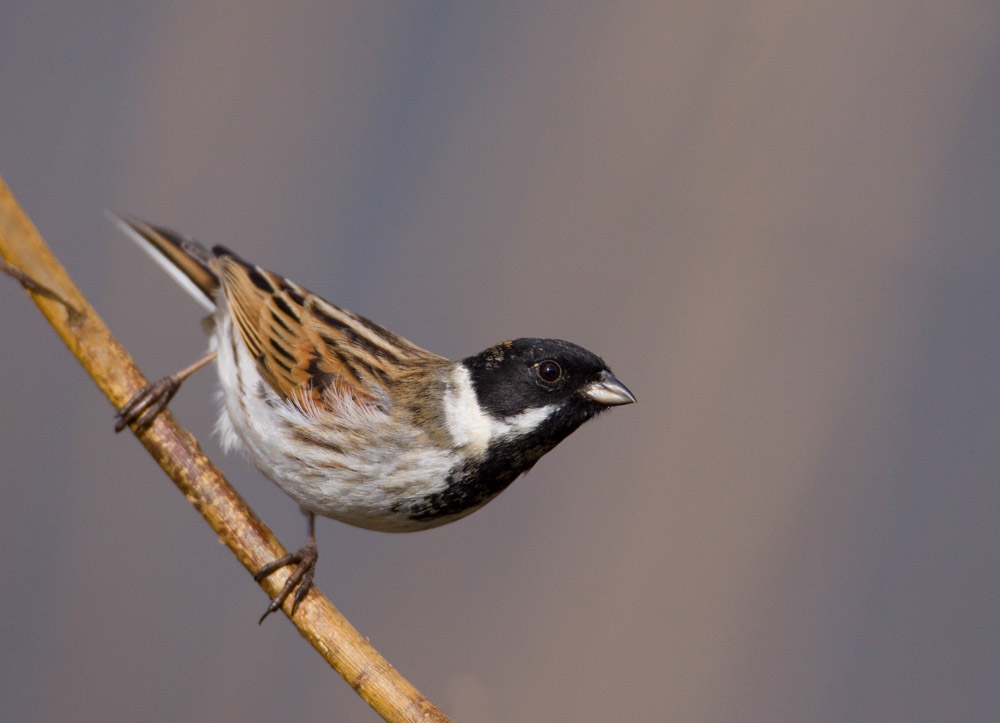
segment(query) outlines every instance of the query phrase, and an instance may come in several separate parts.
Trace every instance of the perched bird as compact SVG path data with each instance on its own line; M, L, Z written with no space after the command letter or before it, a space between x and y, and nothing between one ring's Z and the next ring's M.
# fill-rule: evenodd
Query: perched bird
M582 424L608 407L632 403L636 399L596 354L562 340L525 338L504 342L456 362L424 350L380 325L328 302L292 281L245 261L221 245L208 249L187 237L141 221L116 219L117 224L212 314L210 354L189 367L146 388L119 411L116 429L150 423L188 375L215 358L224 400L218 426L225 449L243 448L257 468L299 504L310 522L308 542L301 550L273 561L255 575L258 581L285 565L296 564L295 571L260 620L279 608L294 589L293 611L311 586L316 555L314 514L368 529L390 532L420 531L458 520L486 504Z

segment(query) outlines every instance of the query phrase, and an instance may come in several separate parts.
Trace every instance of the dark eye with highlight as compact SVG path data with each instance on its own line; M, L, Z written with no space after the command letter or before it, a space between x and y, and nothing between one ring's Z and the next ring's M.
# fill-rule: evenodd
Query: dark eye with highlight
M562 369L558 363L552 360L547 360L540 363L537 368L537 372L541 380L547 383L555 383L562 377Z

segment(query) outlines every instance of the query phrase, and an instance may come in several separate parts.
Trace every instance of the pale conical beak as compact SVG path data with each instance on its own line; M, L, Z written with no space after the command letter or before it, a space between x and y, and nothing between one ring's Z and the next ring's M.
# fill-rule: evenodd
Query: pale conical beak
M606 406L612 406L628 404L636 402L636 398L614 375L607 371L603 371L598 379L583 388L582 392L593 401Z

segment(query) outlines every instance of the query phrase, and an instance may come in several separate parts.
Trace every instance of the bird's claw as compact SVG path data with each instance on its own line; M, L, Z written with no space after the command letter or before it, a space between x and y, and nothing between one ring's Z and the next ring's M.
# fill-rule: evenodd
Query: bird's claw
M175 375L170 375L148 385L141 390L125 405L116 414L115 432L119 432L135 422L138 431L148 426L167 405L180 388L181 382Z
M289 577L279 593L272 599L265 612L258 621L260 625L270 614L279 610L292 592L295 591L290 616L294 614L299 604L306 596L312 586L318 554L317 546L312 540L297 552L287 554L268 563L254 574L254 580L260 582L278 569L294 563L297 567Z

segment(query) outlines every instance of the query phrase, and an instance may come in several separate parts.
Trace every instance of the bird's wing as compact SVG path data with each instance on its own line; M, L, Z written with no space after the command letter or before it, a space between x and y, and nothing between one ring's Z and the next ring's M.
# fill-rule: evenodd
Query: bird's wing
M339 398L352 400L359 405L373 404L384 409L392 401L392 381L416 367L449 363L446 359L425 350L377 324L328 302L291 281L245 261L223 247L216 246L213 250L218 264L222 286L234 323L263 376L281 397L329 408L328 390L335 390Z

